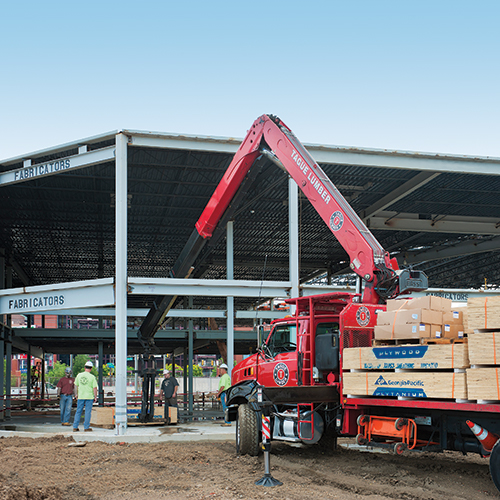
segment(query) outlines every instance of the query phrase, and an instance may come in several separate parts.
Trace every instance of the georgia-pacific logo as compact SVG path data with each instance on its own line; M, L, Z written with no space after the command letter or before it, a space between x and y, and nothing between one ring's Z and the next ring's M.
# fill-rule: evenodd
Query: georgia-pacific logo
M276 384L280 386L284 386L288 382L289 376L289 371L287 366L285 363L279 362L275 367L273 373L273 377Z

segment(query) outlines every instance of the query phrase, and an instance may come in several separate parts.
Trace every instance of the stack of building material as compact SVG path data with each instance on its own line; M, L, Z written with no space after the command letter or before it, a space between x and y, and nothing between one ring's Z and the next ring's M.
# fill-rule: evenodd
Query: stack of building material
M469 348L469 353L471 368L467 370L467 380L469 399L481 402L500 401L500 297L495 296L491 297L482 297L468 298L468 313L469 323L474 329L474 333L468 334Z
M486 296L484 297L469 297L467 305L467 311L468 329L473 332L468 334L470 367L467 371L468 398L480 402L500 401L500 296Z
M367 396L413 398L432 398L462 400L467 400L467 393L465 369L469 366L467 344L452 344L438 345L411 345L376 347L349 348L343 350L342 365L343 393L352 396Z
M452 311L451 300L434 296L426 296L413 299L399 299L387 301L387 311L377 314L377 323L374 334L375 339L380 340L411 339L458 339L464 337L463 318L463 311Z
M467 306L468 326L469 330L482 329L500 329L500 296L486 296L484 297L471 297L468 299Z
M114 428L115 411L115 407L97 407L93 409L91 415L91 420L90 422L91 426L106 428Z

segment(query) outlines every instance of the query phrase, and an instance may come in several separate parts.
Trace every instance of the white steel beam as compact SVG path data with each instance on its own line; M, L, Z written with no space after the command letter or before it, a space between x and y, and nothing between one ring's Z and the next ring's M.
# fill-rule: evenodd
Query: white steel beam
M305 144L306 148L318 163L323 163L341 165L353 165L371 167L404 169L445 173L463 173L493 175L500 175L500 158L490 157L477 157L458 155L447 155L428 153L379 150L375 149L357 149L345 147L310 145Z
M425 172L420 172L411 179L387 195L382 198L362 212L361 218L365 219L373 216L410 194L440 175L439 173Z
M36 313L58 310L113 305L115 301L113 282L113 278L103 278L103 279L47 285L10 289L0 290L0 314L13 314Z
M228 295L226 300L227 306L227 356L228 374L231 376L234 358L234 296L230 296ZM233 221L228 221L226 229L226 238L227 280L234 280L234 257L233 253L234 233L234 225Z
M209 151L235 154L241 144L241 140L225 138L220 138L201 136L196 136L169 134L164 134L152 132L151 133L135 131L125 131L131 135L130 146L136 146L158 148L178 149L182 150L203 151Z
M432 219L419 219L419 214L407 213L400 213L392 211L379 212L377 216L367 218L366 225L371 229L423 232L437 232L446 233L469 234L500 235L500 219L494 218L445 216L437 215Z
M191 296L213 296L258 297L287 297L291 284L290 282L269 281L221 280L188 279L166 278L161 279L139 278L129 277L130 293L137 295L168 295Z
M126 363L127 357L127 176L128 172L127 165L127 137L123 134L116 134L116 141L115 208L116 231L115 242L115 261L116 311L115 324L116 322L115 351L116 383L115 400L115 430L117 435L125 434L127 429L127 367Z
M299 205L298 186L294 180L289 176L288 188L289 196L289 265L289 277L291 284L291 289L290 291L291 297L299 297L299 292L300 280L299 275L300 259L299 250L300 246L299 237ZM293 309L296 306L291 306L291 314L295 313Z
M468 240L454 245L444 246L433 248L420 252L410 252L397 256L399 262L406 264L411 264L420 262L436 260L474 254L492 251L498 251L500 248L500 237L496 237L488 240Z
M60 173L78 169L112 160L114 159L115 147L113 146L93 151L87 152L72 156L64 157L40 164L33 165L26 163L22 168L0 173L0 186L4 186L27 181Z

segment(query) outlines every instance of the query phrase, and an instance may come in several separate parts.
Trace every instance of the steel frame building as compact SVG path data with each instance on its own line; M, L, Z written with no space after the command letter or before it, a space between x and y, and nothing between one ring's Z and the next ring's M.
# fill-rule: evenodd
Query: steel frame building
M244 349L251 337L234 337L235 322L250 324L258 320L283 316L283 312L254 310L264 300L353 286L344 251L298 191L297 185L271 163L260 166L233 217L224 228L219 228L187 279L167 278L195 223L241 141L233 139L119 130L0 162L1 213L0 234L0 314L49 314L115 317L114 345L109 340L109 332L95 331L77 338L74 331L12 331L6 320L0 341L0 359L17 351L74 353L93 350L116 353L116 432L126 433L126 354L138 352L139 347L127 326L127 317L142 318L160 296L171 295L179 297L167 317L187 321L182 330L159 330L156 341L164 353L183 348L192 361L194 348L202 348L227 335L229 367L236 349ZM465 296L474 288L500 282L500 207L498 200L500 159L313 145L305 145L382 244L404 264L416 264L428 274L435 294L445 288ZM219 321L225 330L197 331L194 321L211 317ZM320 289L304 284L325 275L328 285Z

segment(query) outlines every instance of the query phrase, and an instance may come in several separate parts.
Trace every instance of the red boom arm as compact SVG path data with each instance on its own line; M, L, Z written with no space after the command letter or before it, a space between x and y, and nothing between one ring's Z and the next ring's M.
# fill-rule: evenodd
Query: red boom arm
M388 283L394 280L397 266L342 195L292 132L279 118L263 115L254 122L202 214L196 224L197 232L204 238L210 237L251 166L260 155L264 154L287 171L301 189L349 255L351 269L366 281L363 302L378 303L380 299L380 292L376 291L376 286L383 282Z

